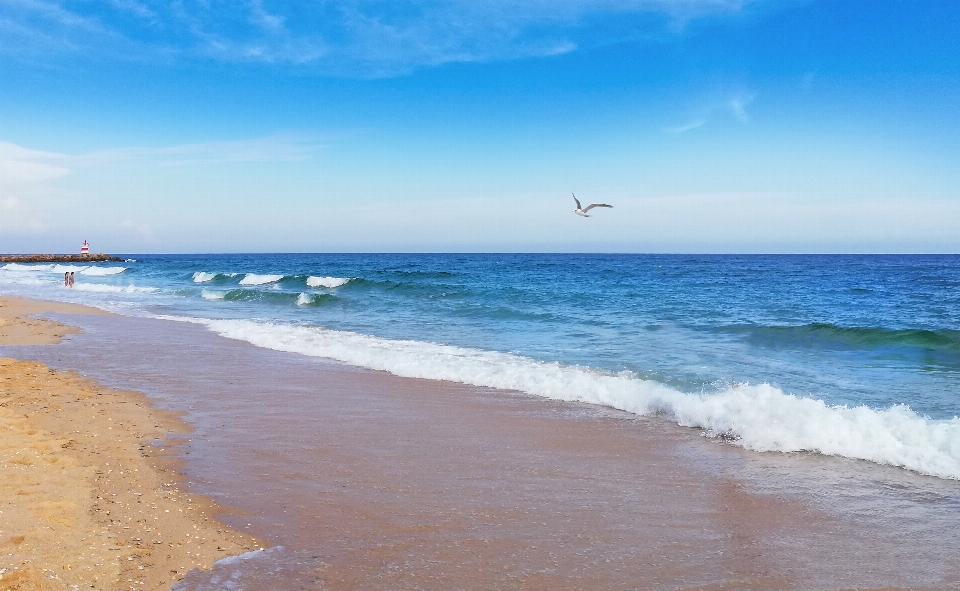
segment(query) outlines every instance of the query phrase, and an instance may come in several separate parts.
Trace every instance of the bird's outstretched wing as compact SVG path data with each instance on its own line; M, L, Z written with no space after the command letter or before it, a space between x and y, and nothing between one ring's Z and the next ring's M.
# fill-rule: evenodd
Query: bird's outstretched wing
M572 193L574 199L576 203L577 209L581 209L581 205L579 201L575 196L576 195Z
M595 207L599 207L612 208L613 206L607 204L603 204L595 203L596 204L591 204L582 210L586 212Z

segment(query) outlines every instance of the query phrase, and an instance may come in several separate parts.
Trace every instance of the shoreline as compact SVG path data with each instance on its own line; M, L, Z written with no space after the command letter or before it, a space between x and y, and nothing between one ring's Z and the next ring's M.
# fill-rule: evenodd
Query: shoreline
M0 589L35 589L76 585L88 588L167 590L193 569L210 570L215 560L263 547L263 541L218 522L217 515L231 512L211 500L190 492L184 483L177 446L190 436L191 428L176 412L156 408L143 393L108 388L70 372L57 372L36 361L1 358L0 363L0 580ZM103 315L107 312L81 306L5 297L0 298L0 344L42 345L59 343L65 334L76 334L78 329L59 322L30 317L44 312Z
M121 390L141 390L176 420L189 411L193 434L175 433L158 421L165 446L181 443L178 466L192 490L240 511L220 514L221 521L277 544L268 550L218 564L213 571L192 571L175 589L205 588L229 580L248 588L394 589L399 588L604 589L751 588L755 589L950 588L960 582L960 564L954 554L960 523L957 484L887 466L814 454L761 454L703 437L671 423L586 404L549 400L512 391L401 376L269 349L223 337L194 324L102 313L68 317L51 315L84 328L59 347L32 346L22 353L57 369L78 371ZM117 493L105 536L118 531L146 540L118 512L142 498ZM127 585L140 580L133 543L119 558L133 569L117 576ZM162 546L193 560L188 528L177 546ZM913 541L905 547L889 535L892 530ZM111 466L100 470L111 478L127 478ZM190 506L182 497L169 511Z

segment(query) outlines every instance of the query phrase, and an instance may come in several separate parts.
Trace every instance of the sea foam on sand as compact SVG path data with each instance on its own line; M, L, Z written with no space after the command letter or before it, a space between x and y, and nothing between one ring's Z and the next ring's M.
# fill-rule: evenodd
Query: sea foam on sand
M655 381L642 379L629 372L615 373L551 362L543 362L508 353L493 352L418 341L385 339L345 331L244 320L216 320L164 317L170 319L203 324L222 336L249 342L260 347L330 359L406 377L443 380L523 392L552 399L597 404L641 415L660 414L683 426L703 429L705 435L724 437L750 450L787 452L806 451L849 457L901 467L942 478L960 479L960 418L938 421L921 416L902 404L883 409L829 405L820 400L792 395L770 385L737 385L712 394L687 394Z

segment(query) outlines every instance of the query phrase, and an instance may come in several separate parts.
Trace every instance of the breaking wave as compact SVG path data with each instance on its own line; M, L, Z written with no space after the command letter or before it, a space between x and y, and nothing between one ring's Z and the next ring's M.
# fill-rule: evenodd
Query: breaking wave
M307 286L317 288L317 287L334 288L344 285L351 280L347 278L329 277L323 277L309 276L306 280Z
M224 337L245 341L260 347L337 360L345 363L414 378L435 379L523 392L551 399L603 405L639 415L660 414L683 426L702 429L705 436L722 437L750 450L786 452L804 451L860 459L904 468L941 478L960 479L960 418L936 420L921 416L902 404L883 409L829 405L820 400L792 395L768 384L732 386L711 394L685 393L655 381L643 379L630 372L614 373L553 362L543 362L517 355L415 341L384 339L355 333L314 327L274 324L245 320L172 319L201 323Z
M107 293L154 293L160 291L158 288L150 287L144 287L132 285L121 286L113 285L77 282L72 289L79 291L83 291Z
M68 272L73 272L77 274L89 276L108 276L123 273L128 267L113 266L74 265L70 264L41 264L37 265L14 263L9 263L0 268L5 271L22 272L46 272L60 274Z
M244 286L255 286L277 284L303 285L304 275L259 274L248 273L243 275L238 284ZM344 285L352 280L348 278L332 277L307 276L305 282L308 287L317 288L336 288ZM192 273L191 279L195 283L222 283L238 275L237 273L218 273L202 271Z
M193 282L197 283L201 283L211 281L217 277L218 273L195 272L192 277Z
M316 294L318 293L309 294L311 293L300 293L297 299L297 305L302 306L318 306L337 301L337 297L331 294L322 293Z
M8 263L0 267L0 270L16 272L50 271L54 265L35 265L19 263Z
M213 273L200 271L193 273L192 277L193 283L203 283L235 277L238 273Z
M124 267L89 267L80 271L79 274L90 276L109 276L123 273L128 268Z
M277 282L283 279L284 275L273 275L269 274L261 275L251 273L247 273L239 282L240 285L250 286L263 285Z

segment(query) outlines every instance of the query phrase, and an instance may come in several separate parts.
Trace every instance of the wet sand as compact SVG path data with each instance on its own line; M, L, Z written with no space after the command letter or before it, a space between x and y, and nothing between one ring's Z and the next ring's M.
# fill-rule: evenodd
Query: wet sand
M66 335L79 333L79 329L70 325L35 316L46 313L103 315L107 313L97 309L55 302L43 302L18 298L0 297L0 345L33 345L58 344Z
M57 347L5 347L58 368L79 370L115 387L140 389L165 409L184 411L194 430L179 448L191 489L248 513L222 516L228 524L269 541L271 549L217 564L213 573L191 572L177 589L644 589L858 589L875 588L946 589L960 587L960 483L916 475L900 469L810 454L756 454L666 422L585 405L555 402L504 391L404 378L256 347L216 336L200 326L141 318L56 316L85 329Z
M217 522L213 516L224 511L215 504L184 489L174 443L189 433L189 426L172 413L153 408L142 394L105 388L69 372L53 372L41 363L0 358L0 589L167 589L193 568L210 568L214 560L256 548L260 541ZM77 306L0 298L0 344L54 345L66 334L78 334L75 328L54 321L32 318L27 315L48 312L103 315L98 311Z

